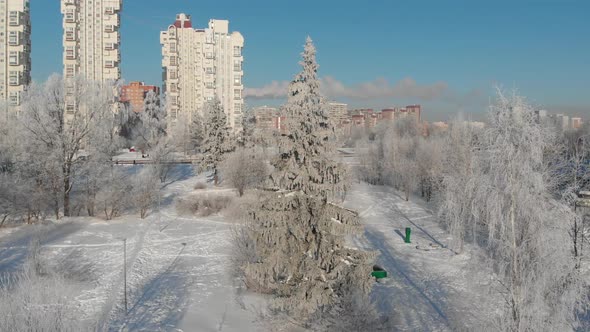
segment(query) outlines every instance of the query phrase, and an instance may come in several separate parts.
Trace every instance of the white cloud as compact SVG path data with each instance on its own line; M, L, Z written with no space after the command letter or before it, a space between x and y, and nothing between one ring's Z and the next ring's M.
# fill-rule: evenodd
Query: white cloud
M372 81L364 82L348 86L332 77L327 76L321 79L321 88L323 93L330 98L346 98L360 100L364 100L386 98L409 98L421 101L428 101L437 99L443 97L448 91L448 85L444 82L438 82L428 85L418 85L414 79L410 78L405 78L393 84L389 83L385 78L378 78ZM246 88L244 94L246 98L255 99L282 99L286 98L289 82L287 81L272 81L271 83L259 88Z

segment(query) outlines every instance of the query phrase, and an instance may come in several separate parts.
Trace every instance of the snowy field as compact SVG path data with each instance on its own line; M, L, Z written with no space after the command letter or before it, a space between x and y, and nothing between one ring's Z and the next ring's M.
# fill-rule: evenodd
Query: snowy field
M265 300L244 291L232 277L230 258L232 221L218 215L203 218L178 214L175 203L178 199L200 191L193 189L198 181L203 182L204 178L192 177L190 165L176 167L169 183L164 186L159 208L142 221L137 215L129 215L109 222L95 218L70 218L51 224L0 229L0 273L16 272L26 258L30 241L37 235L41 240L43 260L56 269L63 272L76 290L75 302L82 320L103 322L105 331L258 331L264 329L257 319ZM450 239L426 204L416 197L407 202L394 190L387 187L355 183L345 202L346 206L358 211L366 227L363 235L352 240L357 247L378 252L377 263L388 271L390 277L376 284L372 295L380 310L392 318L397 329L404 331L475 331L489 325L501 307L492 273L477 258L465 254L457 255L445 247ZM123 238L127 240L127 268L128 310L125 316L123 296ZM412 228L412 244L404 243L405 227ZM231 189L210 189L206 191L234 195Z
M178 180L165 186L161 201L161 213L154 212L143 221L136 216L127 216L109 222L93 218L69 218L50 225L27 226L0 230L0 272L7 273L18 270L26 257L28 244L34 236L40 236L42 259L64 273L77 292L75 300L82 319L92 321L100 319L107 330L156 331L256 331L255 314L258 304L254 295L236 296L241 290L231 277L229 259L232 223L219 216L204 218L177 215L174 202L176 198L192 193L197 178L188 176L189 166L181 166L176 173ZM123 286L123 238L127 238L127 260L128 314L124 315Z

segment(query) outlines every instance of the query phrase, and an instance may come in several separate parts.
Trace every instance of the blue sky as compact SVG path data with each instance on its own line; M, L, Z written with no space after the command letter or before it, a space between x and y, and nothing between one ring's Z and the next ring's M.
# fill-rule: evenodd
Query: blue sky
M321 75L329 98L349 103L353 107L382 107L415 103L423 104L428 119L439 120L459 110L480 117L493 93L493 84L517 89L535 104L552 112L564 112L590 117L590 0L508 0L358 1L307 0L291 1L265 0L229 1L160 0L124 0L122 35L122 70L125 81L138 80L161 86L161 52L158 33L173 22L178 12L191 13L194 27L206 27L209 18L229 19L231 30L241 31L245 38L244 83L249 92L260 96L246 101L251 105L280 103L284 85L299 70L297 62L306 36L310 35L316 44ZM61 17L58 0L34 0L31 5L33 25L33 80L45 80L52 72L62 72Z

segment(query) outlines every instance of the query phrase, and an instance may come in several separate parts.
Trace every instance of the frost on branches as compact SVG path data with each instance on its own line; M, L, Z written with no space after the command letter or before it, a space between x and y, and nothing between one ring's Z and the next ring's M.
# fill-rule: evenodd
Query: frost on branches
M453 199L460 208L467 209L466 213L453 215L452 223L466 223L461 228L466 230L468 223L474 223L477 231L487 235L487 249L489 262L496 272L501 292L505 300L504 314L498 328L504 331L562 331L575 329L577 308L585 295L576 262L569 246L568 220L572 220L570 209L551 195L551 180L545 153L555 145L554 134L535 122L534 109L521 97L516 95L507 96L500 92L497 103L490 108L490 126L481 136L477 151L472 156L467 144L463 160L456 161L464 167L460 172L469 178L464 185L469 189Z
M280 145L278 158L274 163L276 170L272 178L279 191L267 195L250 213L250 245L256 256L244 265L245 282L251 289L275 295L275 308L310 324L315 314L339 315L345 299L354 291L362 297L366 297L371 288L372 254L345 247L345 236L361 229L358 214L328 202L335 192L341 192L345 189L344 182L345 172L343 167L331 159L333 147L330 141L334 136L324 109L323 99L319 92L314 46L308 37L302 61L303 71L297 75L291 85L286 109L289 118L288 135L284 136Z
M320 83L317 76L316 49L308 36L302 56L302 71L297 74L289 86L288 99L285 109L287 120L288 134L281 137L279 141L279 156L272 164L277 170L271 177L278 187L285 190L301 190L307 194L328 197L337 194L342 194L347 190L346 180L346 169L333 159L335 134L329 120L324 99L320 93Z
M216 175L218 167L223 160L224 155L234 150L235 146L230 132L230 128L227 123L226 115L219 100L216 97L213 101L207 104L205 109L206 113L206 122L205 134L201 145L202 160L201 167L205 169L213 171Z

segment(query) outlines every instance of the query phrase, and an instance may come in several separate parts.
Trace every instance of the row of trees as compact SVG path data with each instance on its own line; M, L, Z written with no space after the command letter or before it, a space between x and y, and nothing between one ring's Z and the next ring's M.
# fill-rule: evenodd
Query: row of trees
M0 223L23 220L29 223L44 219L50 213L56 218L84 213L90 216L103 215L108 220L118 216L127 208L135 207L143 219L156 200L161 182L165 181L171 167L166 161L170 160L176 151L200 152L203 157L198 168L216 171L222 160L222 155L235 149L237 142L226 123L225 114L218 101L207 105L203 116L197 113L187 127L188 135L182 135L181 126L186 121L177 121L168 127L165 109L165 101L161 100L152 92L147 94L143 112L135 113L122 108L116 101L119 84L92 82L80 77L65 83L60 76L53 75L44 84L32 84L25 95L21 113L16 117L7 116L0 119ZM153 162L143 167L126 168L112 165L113 157L120 153L121 148L135 146Z
M438 208L440 220L452 235L451 248L459 254L466 250L465 243L472 243L486 252L490 265L496 274L500 292L506 301L505 312L497 327L505 331L569 330L577 326L576 316L588 301L587 283L582 280L581 269L584 222L574 211L574 203L580 190L587 189L589 172L587 168L590 155L583 131L562 133L549 126L537 122L534 110L524 99L516 94L507 95L499 90L497 101L490 107L488 127L479 130L460 118L452 122L448 131L425 137L415 130L417 124L410 121L399 121L391 126L375 130L374 141L358 145L364 155L359 175L369 182L396 186L405 193L406 200L416 191L428 200L433 199Z

